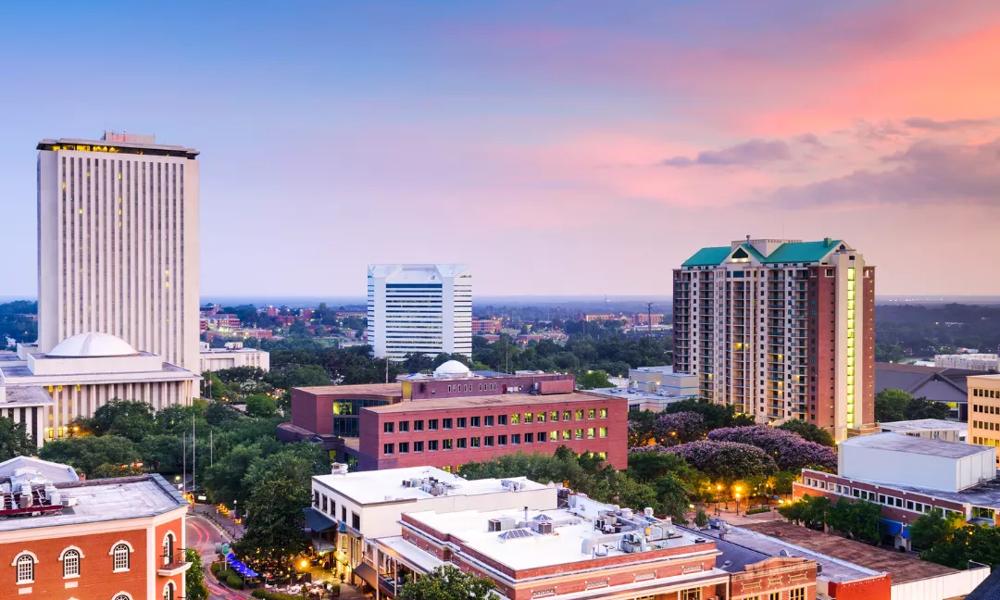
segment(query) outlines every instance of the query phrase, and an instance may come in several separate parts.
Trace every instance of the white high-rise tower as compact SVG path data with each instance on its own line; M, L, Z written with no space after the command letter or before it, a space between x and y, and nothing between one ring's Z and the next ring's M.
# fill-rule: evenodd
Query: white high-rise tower
M471 318L472 314L472 276L467 266L458 264L392 264L388 265L369 265L367 297L368 339L376 357L388 357L393 360L403 360L408 353L434 355L441 353L462 354L471 358L472 350Z
M199 174L196 149L156 144L153 137L107 132L100 141L70 139L42 140L37 146L39 301L39 351L45 353L70 336L91 332L111 333L139 349L159 355L164 361L199 373Z

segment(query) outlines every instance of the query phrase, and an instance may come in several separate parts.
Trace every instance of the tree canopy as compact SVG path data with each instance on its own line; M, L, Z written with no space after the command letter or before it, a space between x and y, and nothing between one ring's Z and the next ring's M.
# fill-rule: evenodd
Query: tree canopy
M24 423L16 423L12 420L5 417L0 417L0 461L4 461L17 456L34 454L37 450L36 445L31 435L27 433L26 427Z
M451 565L444 565L429 574L407 583L402 588L399 595L400 600L488 600L492 595L495 585L492 580L464 572Z

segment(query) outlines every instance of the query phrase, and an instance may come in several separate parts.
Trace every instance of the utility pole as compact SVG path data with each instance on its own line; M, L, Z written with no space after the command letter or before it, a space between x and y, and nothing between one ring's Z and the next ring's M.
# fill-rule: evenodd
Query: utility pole
M196 416L192 415L192 493L195 493L196 487L196 440L195 417Z
M187 451L186 442L186 433L182 432L182 492L186 491L186 461L187 457L186 455Z

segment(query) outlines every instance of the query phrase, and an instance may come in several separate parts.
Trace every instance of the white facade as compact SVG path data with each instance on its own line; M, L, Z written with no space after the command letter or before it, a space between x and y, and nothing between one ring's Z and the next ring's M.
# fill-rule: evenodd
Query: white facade
M258 368L266 372L269 371L269 352L251 348L239 348L233 349L223 348L202 350L200 354L200 369L202 373L240 367L249 367Z
M525 478L468 480L434 467L410 467L404 468L313 476L312 480L313 506L329 518L341 522L365 539L397 535L401 533L399 521L403 513L432 510L442 512L449 512L474 509L486 510L530 507L534 509L554 508L557 504L557 488L536 483ZM440 493L433 488L434 482L441 484Z
M175 146L156 145L151 137L108 133L99 141L67 139L43 140L38 144L37 174L39 293L39 350L47 354L59 341L76 334L93 331L109 333L189 371L199 371L199 252L198 229L199 205L199 174L196 150Z
M879 427L882 432L893 432L910 436L954 442L965 442L967 435L967 423L937 419L918 419L913 420L879 423Z
M456 264L393 264L389 265L368 265L367 298L368 340L376 357L402 361L409 354L436 355L440 353L462 354L471 358L472 348L472 276L467 266Z
M957 492L996 478L996 448L908 436L897 433L881 433L850 438L839 445L838 458L838 474L843 477L865 481L952 492Z
M937 367L979 371L988 372L995 372L1000 370L1000 357L996 354L939 354L934 356L934 366Z

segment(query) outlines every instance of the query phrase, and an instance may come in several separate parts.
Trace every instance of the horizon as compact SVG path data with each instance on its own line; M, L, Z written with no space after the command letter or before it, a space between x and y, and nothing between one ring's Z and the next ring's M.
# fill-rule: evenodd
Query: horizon
M701 247L726 244L745 236L845 240L876 266L879 296L1000 296L1000 263L982 259L995 253L993 224L1000 222L1000 84L1000 4L967 0L946 7L932 1L857 3L804 7L788 0L763 8L724 1L709 5L639 3L628 10L599 4L542 6L528 2L422 5L396 3L351 7L309 1L288 8L254 3L242 11L195 3L135 9L125 4L8 7L0 47L8 58L3 98L5 143L0 149L0 195L4 200L7 247L27 250L0 267L3 295L34 296L36 288L35 144L44 137L97 138L104 129L154 133L158 143L196 147L201 153L201 295L252 297L261 286L295 296L346 296L363 289L367 263L462 262L470 265L479 296L669 295L672 270ZM66 71L64 45L36 43L39 39L74 39L80 30L115 31L115 44L88 44L79 50L92 64L114 67ZM58 72L60 89L91 101L67 104L67 93L43 93Z

